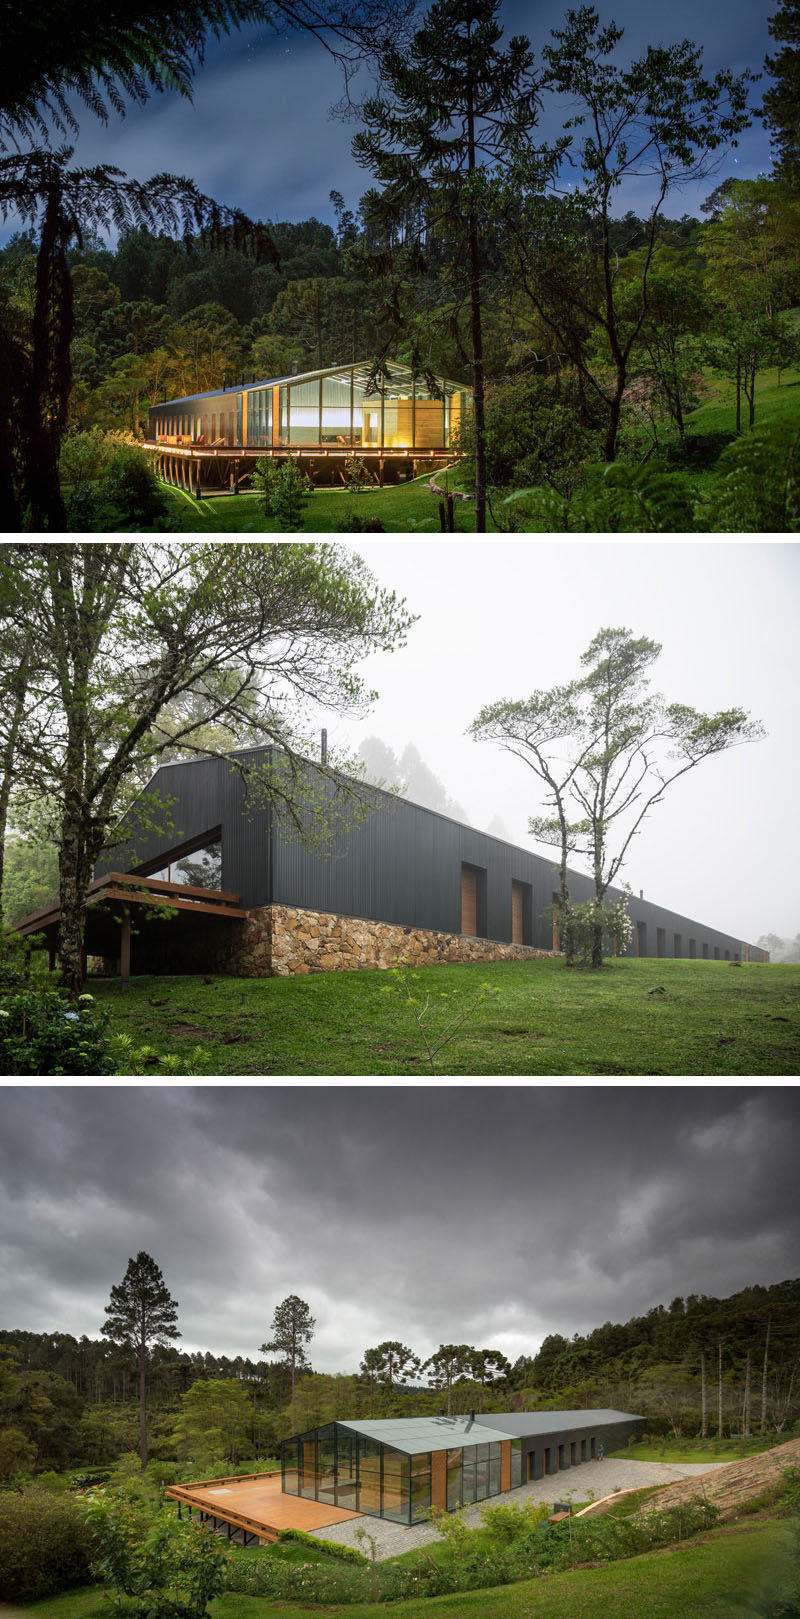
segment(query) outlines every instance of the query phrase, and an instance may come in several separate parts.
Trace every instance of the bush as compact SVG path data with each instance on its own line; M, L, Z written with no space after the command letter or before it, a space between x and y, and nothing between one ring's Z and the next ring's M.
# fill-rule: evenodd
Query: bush
M93 1570L97 1577L114 1585L114 1611L136 1619L205 1619L209 1602L225 1589L230 1554L227 1547L212 1530L179 1523L173 1516L162 1513L151 1519L152 1526L146 1529L139 1518L122 1507L95 1500L89 1504L85 1515L94 1535L98 1550Z
M505 489L533 486L551 487L564 498L583 478L585 466L600 455L598 429L584 422L585 412L574 379L566 376L551 379L538 375L524 375L487 390L486 419L487 481L492 488ZM474 449L465 435L466 459L460 471L471 482L474 478Z
M173 528L166 496L158 480L150 455L134 443L122 441L119 437L100 435L95 431L72 437L62 458L62 476L71 483L66 505L67 527L70 532L112 532L161 531Z
M695 513L696 527L711 532L800 532L800 434L795 423L778 421L756 429L735 441L722 453L717 464L718 478L710 492L697 502Z
M0 1599L10 1602L34 1601L89 1582L91 1558L94 1550L93 1538L82 1511L73 1497L42 1491L3 1494L0 1512Z
M583 487L564 497L551 490L535 489L518 490L506 498L502 508L514 526L542 532L689 532L695 528L694 495L690 481L679 473L671 473L657 466L616 462L591 471Z
M349 511L336 526L336 532L385 532L385 525L376 517L367 518L353 511Z
M320 1539L299 1529L291 1528L279 1532L278 1542L296 1542L324 1555L368 1567L369 1558L355 1548L342 1544Z
M112 1074L116 1066L108 1035L108 1012L96 1007L90 995L82 996L76 1006L62 989L28 986L0 996L0 1075Z

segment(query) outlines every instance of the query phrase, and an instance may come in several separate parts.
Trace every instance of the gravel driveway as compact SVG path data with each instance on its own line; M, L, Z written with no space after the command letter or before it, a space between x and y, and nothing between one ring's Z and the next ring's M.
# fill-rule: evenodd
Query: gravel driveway
M596 1500L615 1491L647 1487L699 1475L728 1464L683 1464L606 1459L584 1463L502 1494L468 1508L464 1513L464 1521L471 1526L478 1526L484 1506L505 1502L521 1504L525 1500L551 1504L555 1501L586 1501L591 1493ZM375 1539L379 1561L416 1548L438 1538L434 1526L428 1522L408 1527L365 1515L359 1518L313 1531L317 1537L356 1547L369 1554L369 1547L356 1538L360 1529Z

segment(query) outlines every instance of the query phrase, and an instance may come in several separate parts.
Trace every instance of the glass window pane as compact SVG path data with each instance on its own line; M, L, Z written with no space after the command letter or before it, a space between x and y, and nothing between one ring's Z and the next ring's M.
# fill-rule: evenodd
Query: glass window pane
M499 1494L501 1483L501 1449L500 1442L490 1443L489 1470L489 1496Z
M327 1425L319 1430L318 1439L318 1482L317 1499L332 1505L336 1505L336 1482L335 1429L333 1425Z
M383 1490L382 1515L393 1521L405 1523L409 1522L409 1458L406 1454L384 1447L383 1462Z
M304 1437L300 1442L300 1495L309 1499L316 1499L316 1444L314 1436Z
M285 1492L295 1495L299 1494L298 1469L298 1444L297 1440L284 1441L282 1448L282 1487Z
M417 1522L426 1518L431 1505L431 1453L420 1453L411 1456L411 1522ZM448 1495L450 1476L448 1467Z
M478 1498L476 1494L476 1466L474 1460L464 1461L462 1472L462 1501L464 1505L474 1502Z
M514 1488L522 1484L522 1443L521 1439L512 1439L511 1444L511 1487Z
M354 1511L358 1510L357 1459L356 1455L357 1437L340 1426L337 1429L337 1506Z
M448 1450L447 1461L447 1511L454 1510L460 1505L461 1497L461 1480L463 1452L461 1448L456 1448Z
M380 1499L380 1445L372 1439L359 1438L359 1511L379 1516L381 1504Z
M169 862L147 875L155 880L219 890L222 888L222 855L221 840L216 840L174 862Z

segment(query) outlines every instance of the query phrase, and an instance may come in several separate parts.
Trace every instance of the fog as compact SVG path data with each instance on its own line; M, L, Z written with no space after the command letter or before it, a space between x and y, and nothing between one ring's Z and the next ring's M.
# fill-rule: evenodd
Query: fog
M579 657L600 627L624 627L663 643L652 688L707 713L739 705L766 726L766 738L707 760L672 787L635 840L620 878L654 902L753 942L764 933L794 938L800 918L796 824L800 787L796 685L796 638L800 588L800 552L795 542L597 540L467 539L343 541L364 556L378 581L404 595L418 618L404 650L368 660L362 672L380 695L366 719L356 722L324 718L332 744L354 754L368 737L377 737L399 759L410 741L469 823L553 858L553 852L528 840L528 817L542 807L541 788L524 764L464 733L483 704L560 683L580 672Z

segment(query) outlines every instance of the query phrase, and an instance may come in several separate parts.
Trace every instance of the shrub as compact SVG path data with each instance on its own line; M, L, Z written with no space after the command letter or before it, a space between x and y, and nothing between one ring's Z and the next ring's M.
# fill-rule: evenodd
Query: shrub
M502 508L514 526L542 532L689 532L695 528L694 497L690 480L678 473L670 473L656 466L617 462L591 470L583 487L562 496L553 490L521 489L506 497Z
M800 434L794 422L778 421L756 429L735 441L722 453L717 464L718 478L710 492L697 502L695 513L696 527L711 532L800 532Z
M81 997L77 1005L70 1001L65 991L57 988L28 986L0 997L0 1074L10 1075L110 1074L116 1069L107 1034L108 1012L96 1007L91 996Z
M34 1601L89 1582L93 1540L83 1513L74 1497L43 1490L3 1494L0 1515L0 1599L10 1602Z
M585 412L574 379L563 375L553 379L531 374L512 379L486 391L486 437L487 479L492 488L550 487L566 498L581 479L586 465L599 456L598 429L584 423ZM466 459L460 470L470 482L474 477L474 447L465 436Z
M308 1547L321 1554L363 1566L368 1566L369 1559L354 1547L321 1539L297 1528L290 1528L279 1532L278 1538L279 1542L295 1542Z
M93 1571L97 1577L114 1585L114 1611L138 1619L205 1619L209 1602L225 1589L230 1555L227 1547L212 1530L183 1524L164 1512L154 1516L150 1530L144 1530L140 1519L117 1504L112 1506L96 1499L90 1502L85 1514L98 1546Z
M365 518L354 511L349 511L336 526L336 532L385 532L385 525L376 517Z
M148 453L132 442L125 442L119 437L100 435L95 432L72 438L66 464L62 457L62 475L66 478L72 474L66 508L68 529L72 532L126 532L144 530L165 530L173 527L166 498Z

